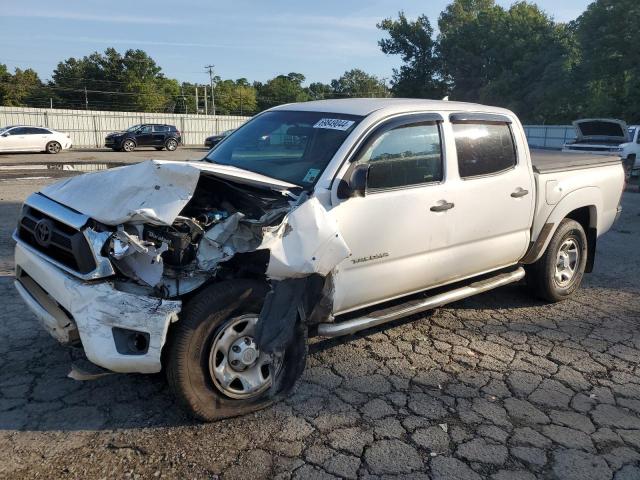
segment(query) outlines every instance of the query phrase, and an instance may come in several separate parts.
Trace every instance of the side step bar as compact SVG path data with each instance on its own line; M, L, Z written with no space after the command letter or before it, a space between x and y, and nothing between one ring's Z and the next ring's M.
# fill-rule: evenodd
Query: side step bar
M465 286L429 297L421 299L396 307L374 312L368 316L356 318L342 322L330 323L322 323L318 325L318 335L324 337L335 337L352 334L362 330L370 328L414 314L438 307L457 301L521 280L525 275L525 269L520 267L513 271L499 274L489 278L475 282Z

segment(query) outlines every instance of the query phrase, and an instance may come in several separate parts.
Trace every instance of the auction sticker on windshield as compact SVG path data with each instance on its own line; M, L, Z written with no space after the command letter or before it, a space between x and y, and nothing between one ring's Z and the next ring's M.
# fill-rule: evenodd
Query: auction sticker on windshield
M313 183L316 179L320 173L319 169L310 168L302 181L306 183Z
M344 131L348 130L355 122L350 120L339 119L323 118L316 123L312 128L318 128L339 130Z

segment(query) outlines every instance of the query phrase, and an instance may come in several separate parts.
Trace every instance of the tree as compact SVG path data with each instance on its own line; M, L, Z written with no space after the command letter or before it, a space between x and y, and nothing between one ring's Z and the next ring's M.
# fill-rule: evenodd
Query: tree
M321 100L326 99L333 98L333 89L331 85L320 82L312 82L307 88L307 93L310 99L315 100Z
M440 31L438 53L442 61L443 75L448 82L451 99L492 104L512 109L526 120L535 122L568 121L575 113L572 98L570 94L574 68L578 58L572 31L564 25L557 24L535 5L518 1L507 10L495 5L493 0L455 0L440 16L439 25Z
M305 101L309 100L309 96L306 90L301 86L306 77L299 73L292 72L287 75L279 75L263 84L259 82L254 83L257 93L257 102L259 110L264 110L280 104Z
M216 109L217 113L224 115L237 114L249 115L255 113L257 109L256 90L252 85L250 85L246 78L241 78L235 81L231 80L217 80L215 83L215 89Z
M345 72L340 78L331 81L331 87L333 95L338 98L351 97L386 97L388 92L386 86L382 80L359 69L353 69Z
M398 69L393 69L392 91L395 96L427 98L440 98L445 91L446 86L440 74L440 62L436 54L436 45L433 38L433 29L427 17L423 15L419 16L416 21L408 21L404 13L399 11L398 20L386 19L377 25L378 28L387 32L390 38L383 38L378 42L383 53L390 55L400 55L404 64Z
M141 50L127 50L123 56L113 48L109 48L102 54L95 52L80 59L71 58L59 63L53 73L50 85L57 93L58 102L67 107L74 108L84 107L84 90L88 90L89 107L110 110L165 111L173 111L180 93L180 86L176 80L166 78L154 60Z
M640 13L640 3L636 0L597 0L591 4L572 26L575 30L581 50L581 61L577 70L576 81L582 94L580 109L583 115L608 116L625 119L630 122L640 122L640 98L637 94L640 90L640 53L636 47L640 41L640 29L637 23Z
M0 64L0 104L7 106L26 106L34 102L41 106L44 101L43 85L37 73L31 69L24 70L17 68L12 75L4 64Z

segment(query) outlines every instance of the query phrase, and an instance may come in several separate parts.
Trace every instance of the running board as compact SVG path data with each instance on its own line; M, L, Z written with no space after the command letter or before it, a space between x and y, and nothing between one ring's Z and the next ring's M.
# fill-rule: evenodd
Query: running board
M521 267L513 271L499 274L450 291L414 301L398 306L371 313L370 315L336 323L322 323L318 325L318 336L327 337L335 337L352 334L362 330L384 324L404 317L448 304L457 301L521 280L525 275L525 269Z

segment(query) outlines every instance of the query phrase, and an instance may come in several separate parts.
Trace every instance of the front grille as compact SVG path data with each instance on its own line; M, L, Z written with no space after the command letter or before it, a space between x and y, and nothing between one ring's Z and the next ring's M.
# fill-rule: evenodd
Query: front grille
M581 151L589 151L606 152L610 151L610 147L569 147L570 150Z
M73 270L82 274L86 274L96 269L96 264L91 248L82 232L59 221L32 207L24 205L18 228L18 237L23 241L52 259ZM53 226L51 234L51 240L47 246L43 246L36 240L35 233L37 222L47 218Z

